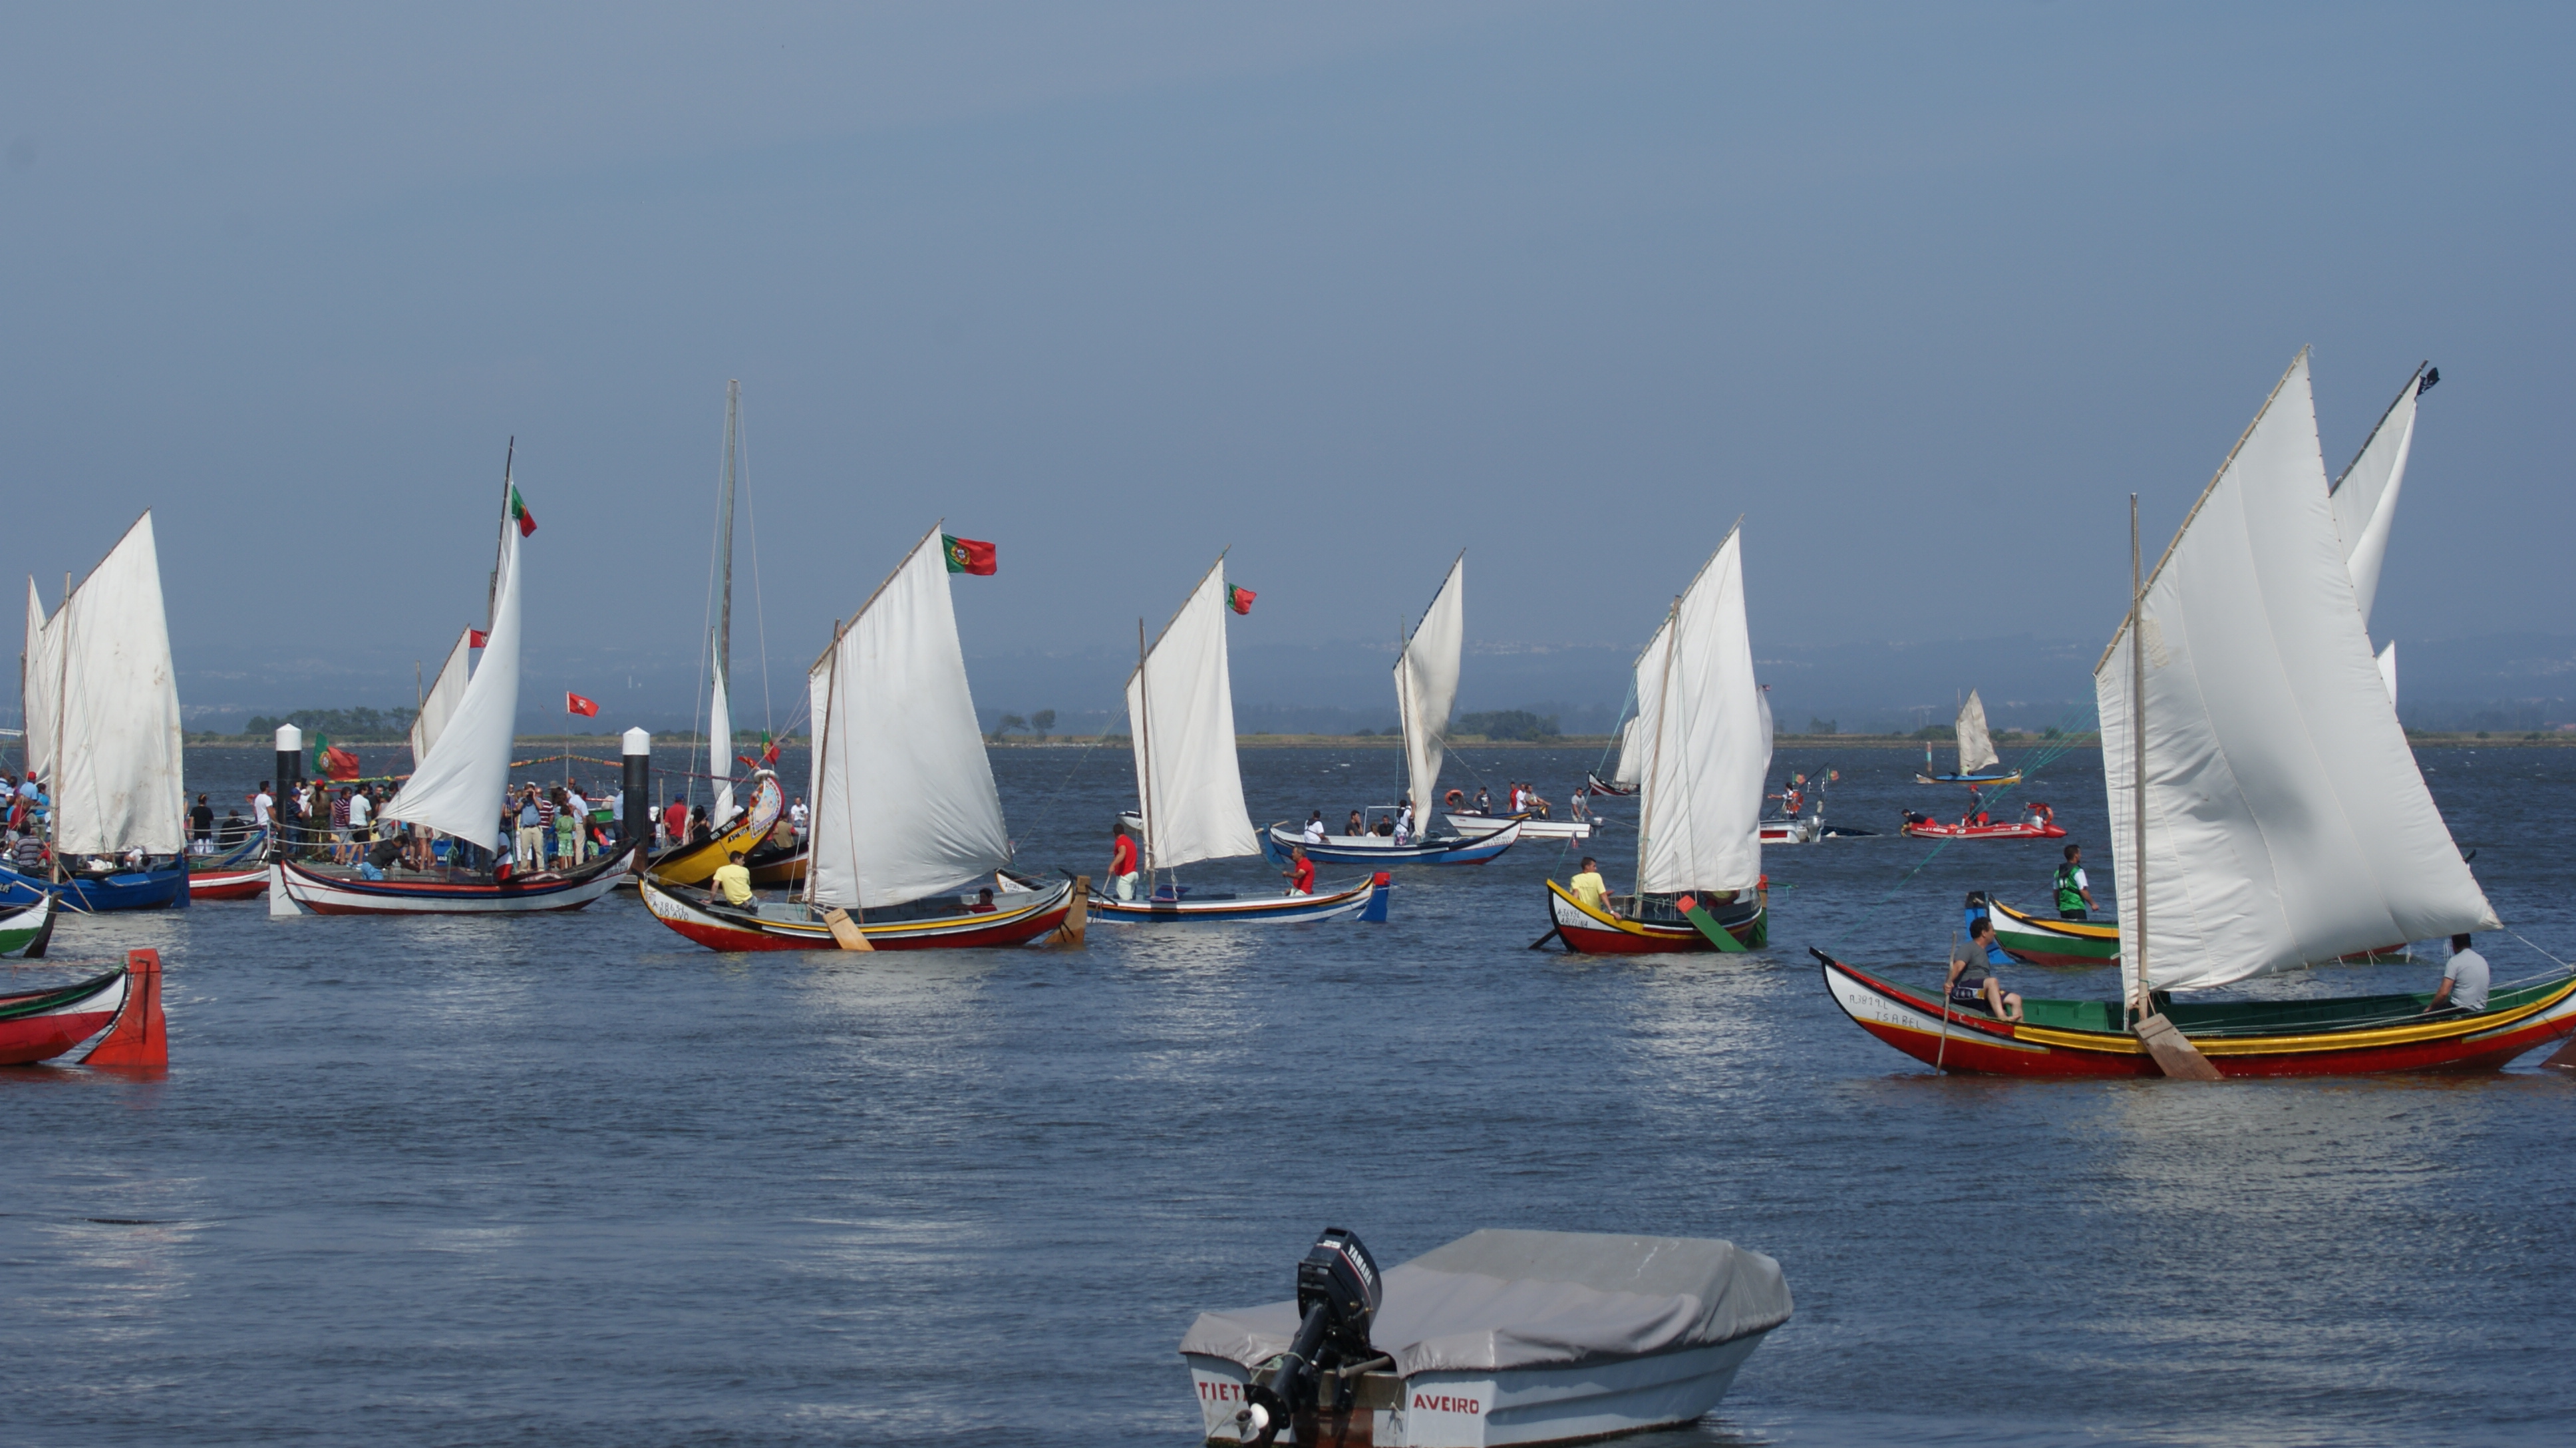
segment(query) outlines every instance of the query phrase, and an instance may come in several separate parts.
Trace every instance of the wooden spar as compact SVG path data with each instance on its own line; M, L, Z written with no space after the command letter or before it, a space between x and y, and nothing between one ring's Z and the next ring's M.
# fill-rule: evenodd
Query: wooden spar
M1640 811L1638 847L1632 878L1632 896L1642 902L1642 877L1649 839L1652 810L1656 795L1650 787L1652 772L1660 765L1662 736L1670 701L1671 665L1677 639L1678 608L1682 596L1677 594L1669 608L1665 629L1666 655L1659 681L1658 720L1651 749L1639 777Z
M1141 860L1150 896L1152 876L1155 865L1153 845L1154 819L1151 784L1150 745L1147 720L1150 713L1150 687L1145 670L1148 651L1144 621L1140 616L1138 627L1139 641L1138 694L1139 708L1133 721L1141 767L1139 771L1140 799L1144 839L1140 844L1142 852Z
M737 459L739 380L729 380L723 468L721 538L722 588L715 668L719 685L725 687L730 702L729 675L731 594Z
M515 449L515 435L510 435L505 453L505 467L501 514L502 528L506 530L514 525L511 515L511 501L514 491L512 479ZM496 561L487 586L487 631L491 628L497 603L497 585L501 556L506 543L496 539Z
M52 777L45 782L50 788L53 803L47 813L47 833L52 839L53 883L62 884L66 878L60 846L60 823L65 803L64 764L69 752L65 735L68 665L71 649L70 632L73 620L70 610L74 586L71 576L66 571L64 593L59 615L63 630L58 646L57 716L50 767Z

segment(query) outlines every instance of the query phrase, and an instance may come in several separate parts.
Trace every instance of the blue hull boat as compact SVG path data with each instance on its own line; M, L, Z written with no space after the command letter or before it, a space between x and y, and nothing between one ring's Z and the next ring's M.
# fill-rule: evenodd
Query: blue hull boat
M1478 837L1449 836L1432 838L1398 846L1390 836L1362 835L1329 835L1320 843L1307 842L1299 831L1284 822L1271 827L1262 834L1264 854L1275 863L1287 864L1291 849L1302 844L1310 860L1367 865L1380 868L1395 864L1461 865L1486 864L1519 840L1524 823L1518 819L1501 829Z
M13 907L33 904L49 894L59 897L65 909L89 912L187 907L189 871L183 861L157 869L122 871L107 875L75 874L59 883L0 865L0 906Z

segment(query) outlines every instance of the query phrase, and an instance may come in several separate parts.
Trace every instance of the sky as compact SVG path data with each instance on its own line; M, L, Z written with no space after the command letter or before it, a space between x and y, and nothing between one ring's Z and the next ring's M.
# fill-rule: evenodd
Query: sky
M2426 403L2373 632L2409 640L2571 633L2567 458L2572 11L2545 7L2024 3L1932 7L1716 4L15 6L0 28L0 440L10 478L0 568L37 578L48 606L146 508L154 512L183 699L285 707L409 703L412 670L481 616L505 445L540 529L526 552L532 696L569 686L627 707L689 675L703 631L726 381L741 381L749 473L737 568L736 673L765 654L783 696L830 631L932 525L998 544L1001 572L954 589L971 658L1098 653L1106 702L1141 617L1157 628L1218 552L1260 602L1233 630L1245 650L1391 644L1466 549L1468 638L1480 649L1632 650L1740 514L1757 652L2002 638L2101 642L2125 604L2128 493L2159 548L2294 354L2312 344L2327 467L2338 471L2420 359L2443 369ZM1240 699L1339 686L1237 673Z

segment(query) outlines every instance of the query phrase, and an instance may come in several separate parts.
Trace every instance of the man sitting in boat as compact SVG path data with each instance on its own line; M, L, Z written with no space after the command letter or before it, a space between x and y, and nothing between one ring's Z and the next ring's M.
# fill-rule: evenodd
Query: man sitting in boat
M2063 849L2064 862L2056 871L2054 884L2056 904L2061 918L2069 920L2088 920L2090 910L2097 908L2089 892L2089 880L2083 867L2080 845L2070 844ZM2035 816L2025 823L2039 823Z
M1135 845L1122 829L1113 828L1112 858L1109 870L1113 892L1122 901L1134 900L1138 881L1137 852Z
M1579 872L1569 881L1569 888L1580 903L1592 910L1605 914L1611 913L1608 904L1606 883L1599 871L1597 860L1592 857L1585 857L1581 860Z
M996 913L997 909L991 888L980 888L977 900L967 908L967 913L974 914Z
M1301 837L1304 842L1310 844L1323 844L1328 833L1319 808L1311 811L1309 819L1305 824Z
M1364 835L1368 832L1365 825L1361 811L1355 809L1350 812L1345 833L1349 836L1356 837Z
M1312 895L1315 870L1302 845L1292 847L1290 868L1282 872L1290 882L1288 893L1295 896Z
M1969 940L1953 947L1946 993L1952 1006L1982 1008L2002 1021L2022 1020L2022 997L2004 992L1988 964L1988 953L1995 943L1991 919L1981 915L1970 927Z
M731 851L728 856L727 863L716 870L711 879L711 886L729 904L737 907L748 906L756 899L748 870L744 864L742 851Z
M2457 934L2451 937L2451 954L2431 1003L2425 1009L2426 1014L2449 1010L2473 1013L2486 1010L2489 1001L2490 969L2483 957L2473 949L2470 934Z

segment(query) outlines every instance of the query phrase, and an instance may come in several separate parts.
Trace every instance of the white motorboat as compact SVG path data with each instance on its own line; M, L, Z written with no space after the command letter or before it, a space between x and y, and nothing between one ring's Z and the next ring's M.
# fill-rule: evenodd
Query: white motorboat
M1589 840L1594 826L1587 820L1555 820L1528 814L1481 815L1469 813L1448 813L1442 817L1451 831L1472 840L1499 832L1516 820L1523 822L1520 838L1527 840L1548 839Z
M1199 1316L1181 1342L1209 1444L1260 1448L1287 1441L1309 1448L1460 1448L1565 1442L1686 1424L1714 1409L1764 1335L1787 1320L1794 1306L1777 1261L1720 1240L1514 1230L1478 1231L1379 1275L1355 1236L1330 1228L1297 1269L1297 1299Z

